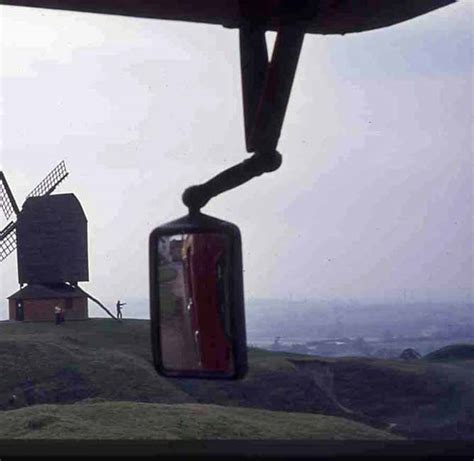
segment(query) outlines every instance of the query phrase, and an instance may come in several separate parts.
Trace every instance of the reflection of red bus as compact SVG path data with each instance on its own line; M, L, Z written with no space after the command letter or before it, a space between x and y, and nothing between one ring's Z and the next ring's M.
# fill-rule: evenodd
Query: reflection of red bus
M189 316L193 335L199 354L202 369L212 371L228 371L231 364L231 354L232 344L225 332L228 321L229 310L226 297L228 292L227 285L228 269L226 263L226 236L219 234L189 234L185 239L182 249L187 302L186 311Z

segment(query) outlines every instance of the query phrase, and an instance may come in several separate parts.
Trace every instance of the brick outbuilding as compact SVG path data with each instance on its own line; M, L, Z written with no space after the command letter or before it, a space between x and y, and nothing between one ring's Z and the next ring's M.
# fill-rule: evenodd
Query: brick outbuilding
M30 284L8 297L9 303L9 319L20 321L48 321L53 322L55 318L54 307L58 306L63 308L65 313L65 320L84 320L88 318L88 300L86 295L79 288L63 283L65 284L48 285Z

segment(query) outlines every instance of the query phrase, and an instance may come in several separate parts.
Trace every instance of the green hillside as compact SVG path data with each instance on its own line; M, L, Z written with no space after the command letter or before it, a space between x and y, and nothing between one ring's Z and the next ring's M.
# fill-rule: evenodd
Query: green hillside
M68 405L40 405L17 410L0 412L0 438L67 439L221 439L307 439L333 440L350 439L396 440L401 438L356 422L341 418L322 415L277 412L210 405L192 404L180 404L176 405L129 402L105 402L103 403L79 403Z
M424 359L431 361L453 361L474 360L474 344L457 344L444 347L425 356Z
M75 403L96 401L117 402L117 406L103 407L122 412L124 402L135 403L178 405L184 411L197 405L212 405L213 411L226 406L230 420L237 417L236 409L256 409L297 414L293 417L338 417L341 422L349 420L406 437L458 439L474 438L474 360L443 362L420 360L407 362L391 360L356 358L332 359L285 353L276 353L250 348L249 353L249 374L241 382L171 379L160 377L153 369L151 356L149 322L144 320L126 320L121 323L108 319L92 319L84 322L68 322L64 324L0 322L0 411L1 418L23 418L36 412L53 411L51 405L62 405L56 415L61 418L74 418L81 410ZM15 405L8 403L12 394L18 396ZM135 422L131 409L129 421ZM302 422L298 427L304 432L304 426Z

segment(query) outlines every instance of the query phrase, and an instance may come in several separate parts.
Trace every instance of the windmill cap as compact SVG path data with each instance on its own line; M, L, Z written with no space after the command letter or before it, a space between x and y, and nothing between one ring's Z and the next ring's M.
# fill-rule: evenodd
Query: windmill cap
M85 294L79 289L66 284L59 284L55 286L47 286L39 284L30 284L11 295L6 299L33 299L74 298L85 297Z

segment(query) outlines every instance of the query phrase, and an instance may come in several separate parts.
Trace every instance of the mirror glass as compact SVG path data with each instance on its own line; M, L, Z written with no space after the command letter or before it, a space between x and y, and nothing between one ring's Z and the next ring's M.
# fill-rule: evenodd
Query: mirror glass
M231 320L230 291L231 259L229 238L226 234L206 232L160 236L157 241L157 253L159 296L159 319L161 359L164 368L169 371L214 372L232 375L235 370L234 365Z

